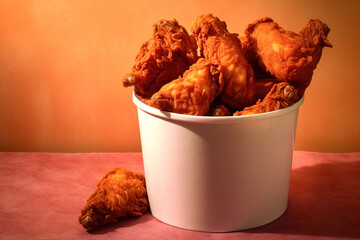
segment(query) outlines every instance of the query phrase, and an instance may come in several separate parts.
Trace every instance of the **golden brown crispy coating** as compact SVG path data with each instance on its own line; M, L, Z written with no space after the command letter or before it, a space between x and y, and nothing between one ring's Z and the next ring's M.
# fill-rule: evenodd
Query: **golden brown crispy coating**
M220 66L212 63L210 60L205 60L204 58L200 58L197 62L190 67L190 69L185 72L183 77L177 79L165 85L156 93L150 99L151 103L146 102L150 105L165 111L191 115L205 115L209 110L211 104L223 87L223 79L222 74L220 71Z
M327 36L330 30L328 26L317 19L309 20L305 27L298 34L294 32L285 30L282 28L270 18L265 17L249 24L245 32L245 36L242 37L242 46L245 53L246 57L256 70L257 66L264 71L269 73L276 78L282 81L286 81L296 87L301 96L310 83L314 71L320 59L323 47L332 47L331 43L327 40Z
M291 106L299 100L297 91L294 87L289 84L285 82L281 82L273 85L273 86L269 92L262 101L260 99L255 105L245 108L241 111L234 112L234 116L248 115L267 112L272 111Z
M123 78L123 85L126 87L131 86L135 86L135 91L139 96L146 97L151 97L151 95L157 91L165 84L177 78L185 72L189 67L191 65L196 62L198 58L197 53L197 47L195 38L187 33L186 29L182 26L175 19L171 21L167 20L159 20L153 27L153 37L146 42L141 46L140 51L137 56L131 73L126 74Z
M240 41L237 35L229 33L225 22L211 14L204 14L194 20L191 26L191 30L196 36L199 48L203 56L207 59L219 62L224 79L224 88L221 94L221 101L229 107L235 110L240 109L254 103L254 94L255 88L252 68L247 61L242 50Z
M83 227L90 231L95 229L99 226L104 224L117 222L119 217L134 216L139 216L148 211L148 202L145 184L145 178L143 174L134 172L123 168L113 168L98 182L97 189L89 198L79 217L79 221Z

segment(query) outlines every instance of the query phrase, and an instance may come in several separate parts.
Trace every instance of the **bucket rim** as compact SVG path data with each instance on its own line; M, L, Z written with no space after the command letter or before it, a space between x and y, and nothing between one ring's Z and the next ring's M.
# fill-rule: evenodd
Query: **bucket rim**
M182 114L172 112L164 111L158 109L150 106L142 102L138 97L134 91L132 98L134 103L137 107L139 109L154 116L171 120L183 121L188 122L211 123L216 123L235 122L255 120L267 119L283 115L299 109L302 104L303 104L305 96L304 96L294 104L292 106L264 113L260 113L256 114L239 116L198 116Z

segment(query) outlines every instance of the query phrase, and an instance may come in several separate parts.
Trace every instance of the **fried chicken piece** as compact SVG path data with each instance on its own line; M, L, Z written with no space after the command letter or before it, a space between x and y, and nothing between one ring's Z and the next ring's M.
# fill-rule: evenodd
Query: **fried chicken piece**
M210 109L210 115L213 116L231 116L231 112L230 111L225 105L221 104L217 105Z
M203 116L208 112L211 104L223 87L223 78L220 70L220 66L211 62L210 60L206 60L201 58L187 70L182 77L175 80L165 85L156 93L150 99L151 103L149 105L154 106L158 109L182 114Z
M242 109L244 107L253 104L256 100L254 100L255 88L253 73L251 66L247 61L242 50L241 43L237 34L229 33L226 23L215 16L211 14L204 14L194 20L191 26L191 31L196 37L202 55L207 59L219 62L224 79L224 88L220 96L223 103L234 110Z
M113 168L98 182L97 189L89 198L85 206L81 211L81 215L78 218L83 227L90 231L94 230L99 226L104 224L117 222L120 217L133 216L139 216L148 211L148 202L145 184L145 178L143 174L135 172L122 168Z
M320 59L323 47L332 47L332 44L327 40L327 36L330 30L328 26L317 19L312 19L308 21L306 25L298 34L294 32L286 30L282 28L270 18L265 17L250 24L246 28L242 43L242 47L249 62L254 65L254 69L260 68L262 71L267 72L279 80L288 82L297 88L299 95L303 94L305 90L309 85L314 71Z
M288 83L284 82L280 82L273 85L273 86L269 92L262 101L260 99L255 105L245 108L241 111L234 112L234 116L248 115L267 112L272 111L291 106L299 100L298 94L296 89Z
M184 27L179 25L178 21L174 19L173 21L161 20L153 25L153 37L151 38L141 46L140 51L136 57L132 72L127 74L123 78L123 84L125 87L134 86L136 94L143 97L149 97L161 88L165 84L177 78L185 72L189 67L191 65L196 62L198 58L197 53L197 45L194 36L190 36Z

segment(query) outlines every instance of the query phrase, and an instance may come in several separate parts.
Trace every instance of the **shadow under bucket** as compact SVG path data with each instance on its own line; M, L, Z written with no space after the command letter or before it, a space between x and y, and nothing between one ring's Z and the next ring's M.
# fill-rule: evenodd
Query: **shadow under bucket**
M303 98L290 107L266 113L244 116L211 117L207 116L192 116L160 111L141 102L134 93L133 100L138 109L138 116L147 189L150 206L153 216L165 223L181 228L199 231L216 232L225 232L241 230L257 227L269 223L283 214L287 207L290 176L295 135L299 108L305 99Z

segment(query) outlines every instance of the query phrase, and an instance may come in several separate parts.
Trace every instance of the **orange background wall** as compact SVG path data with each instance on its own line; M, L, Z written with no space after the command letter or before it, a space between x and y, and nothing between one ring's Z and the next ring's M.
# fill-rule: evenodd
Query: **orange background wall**
M312 82L306 93L306 99L300 111L295 149L312 151L335 152L360 151L360 106L359 102L360 90L359 58L360 54L360 1L330 0L282 1L278 0L266 1L199 1L193 0L171 1L119 1L115 0L103 1L82 0L72 1L39 1L35 0L9 1L0 0L0 151L51 151L58 152L141 151L136 109L131 100L132 89L122 87L121 79L124 74L130 71L137 53L141 44L151 36L153 23L162 18L169 19L175 18L188 29L192 20L201 14L211 12L226 21L231 32L242 33L247 24L263 16L270 16L287 30L299 31L310 18L319 18L330 26L329 40L335 45L333 49L324 49L322 58L314 74Z

